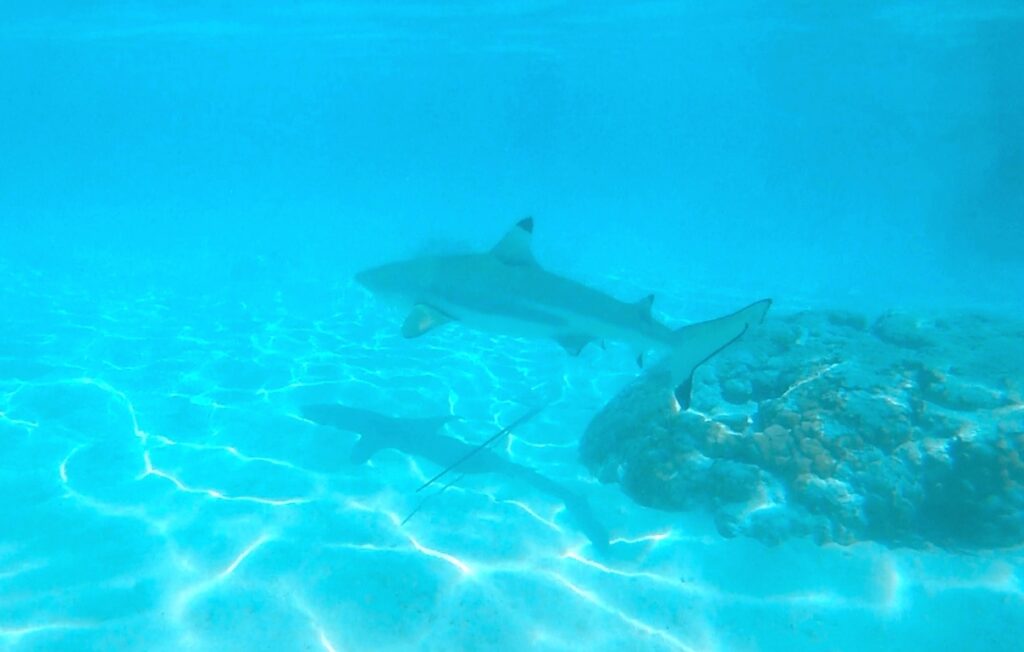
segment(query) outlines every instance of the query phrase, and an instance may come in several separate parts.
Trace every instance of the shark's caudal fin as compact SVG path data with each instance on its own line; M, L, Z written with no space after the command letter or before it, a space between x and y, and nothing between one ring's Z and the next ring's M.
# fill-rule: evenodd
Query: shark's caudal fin
M762 322L771 304L771 299L765 299L754 303L734 313L712 320L685 326L676 331L676 342L672 348L670 361L673 382L677 383L674 394L682 409L689 409L692 389L693 372L699 366L740 338L752 327Z

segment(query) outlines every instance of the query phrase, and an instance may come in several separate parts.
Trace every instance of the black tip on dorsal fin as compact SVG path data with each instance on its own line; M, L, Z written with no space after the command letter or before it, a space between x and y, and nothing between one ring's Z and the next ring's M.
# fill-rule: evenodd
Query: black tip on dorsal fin
M533 225L533 217L527 217L518 222L491 251L498 258L503 262L510 265L535 265L536 262L531 251L531 245Z

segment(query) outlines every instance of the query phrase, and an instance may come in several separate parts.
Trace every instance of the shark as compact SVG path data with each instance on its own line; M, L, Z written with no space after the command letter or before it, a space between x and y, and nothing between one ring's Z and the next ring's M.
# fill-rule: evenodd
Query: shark
M690 408L694 370L743 336L751 328L763 321L772 301L764 298L728 315L672 329L652 317L653 293L633 302L624 302L596 289L544 269L532 254L533 219L528 217L517 222L490 251L458 255L426 256L382 265L356 273L355 280L376 295L406 306L409 312L401 328L403 336L413 339L453 321L470 328L521 337L555 340L571 355L578 355L589 342L619 341L632 346L642 367L646 352L657 351L667 354L660 363L668 366L673 394L681 409Z
M354 464L364 464L381 450L392 449L446 467L456 460L466 459L458 468L461 473L475 474L494 473L517 479L562 502L572 522L599 549L604 549L610 544L607 530L593 512L586 498L531 468L514 462L489 449L477 450L477 447L441 432L447 424L459 418L454 416L445 416L421 418L400 418L341 404L312 404L300 407L302 417L317 424L356 434L360 437L351 450L350 461Z

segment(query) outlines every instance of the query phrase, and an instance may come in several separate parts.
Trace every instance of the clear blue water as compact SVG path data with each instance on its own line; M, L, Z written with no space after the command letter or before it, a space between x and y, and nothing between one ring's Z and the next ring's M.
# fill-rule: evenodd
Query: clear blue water
M15 650L322 650L580 649L692 650L1015 649L1024 619L1020 548L974 551L815 543L799 536L776 546L720 535L706 511L661 512L637 505L615 484L600 484L578 460L577 443L592 417L637 374L633 353L616 344L571 358L554 344L450 326L411 341L399 335L404 314L354 284L357 270L408 256L488 249L525 214L535 216L535 257L547 268L629 301L656 292L656 317L674 326L719 315L766 295L776 299L771 318L810 309L987 313L997 319L1020 320L1024 265L1024 16L1018 3L749 3L705 9L684 2L578 3L535 1L348 3L59 3L5 7L0 34L0 648ZM401 523L422 500L415 488L441 468L434 460L385 449L360 466L349 459L357 437L301 418L306 404L342 403L393 417L460 416L444 432L478 443L540 400L548 407L494 450L588 500L611 542L597 547L558 495L507 472L468 475ZM1020 395L1000 384L1009 404L1000 414L1019 414ZM953 354L939 348L932 363L947 369Z

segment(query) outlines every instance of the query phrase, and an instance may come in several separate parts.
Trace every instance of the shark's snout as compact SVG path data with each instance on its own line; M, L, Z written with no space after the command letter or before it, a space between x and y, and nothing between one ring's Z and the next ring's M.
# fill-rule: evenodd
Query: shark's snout
M354 279L358 284L373 292L380 292L389 290L388 276L383 268L377 267L363 270L355 274Z
M355 282L364 287L369 289L369 283L368 270L364 270L356 273L354 277Z
M354 279L357 283L375 294L393 298L407 297L419 294L421 287L422 270L418 265L406 263L393 263L363 270L355 274Z

